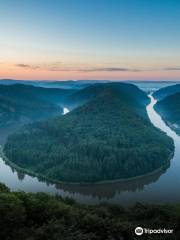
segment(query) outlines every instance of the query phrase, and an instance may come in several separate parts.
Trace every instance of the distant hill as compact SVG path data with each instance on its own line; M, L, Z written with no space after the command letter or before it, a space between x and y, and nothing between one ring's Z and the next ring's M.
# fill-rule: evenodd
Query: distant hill
M77 81L73 80L67 80L65 81L44 81L40 83L41 85L41 86L50 88L54 88L69 89L82 89L95 84L98 83L106 83L111 81L103 80L75 80Z
M145 80L146 81L141 80L137 81L139 80L132 80L130 81L126 81L129 83L135 84L137 86L142 90L148 93L156 91L162 88L166 88L165 87L177 84L180 81L161 81L153 80L155 81Z
M0 84L3 85L12 85L17 84L30 85L38 87L51 88L69 89L82 89L88 86L98 83L106 83L111 81L103 80L64 80L66 81L58 80L60 81L54 80L56 81L50 80L52 81L44 80L33 80L35 81L29 80L23 80L5 79L0 79Z
M170 95L180 92L180 84L174 84L176 85L169 86L162 88L157 91L153 93L153 95L156 99L160 100Z
M30 86L19 84L15 84L13 85L0 85L0 126L8 125L15 121L18 122L24 122L38 120L43 119L60 114L61 114L63 110L61 105L63 105L63 100L67 95L72 93L73 91L57 89L47 89L38 87Z
M169 125L172 128L179 134L180 134L180 92L179 92L172 95L166 97L159 101L155 106L156 111L160 113L160 114L163 118Z
M95 84L75 92L67 97L65 100L65 103L68 108L72 110L73 109L79 106L83 105L91 100L96 99L101 94L105 91L107 91L107 88L113 90L117 90L119 94L120 95L125 98L133 104L133 103L138 101L138 104L143 105L148 103L149 101L146 94L133 84L117 83L108 83L102 84ZM130 93L133 92L133 94Z
M65 97L66 98L69 95L75 92L75 90L68 90L56 88L49 88L51 89L46 88L28 85L21 84L17 83L19 84L14 84L9 86L5 85L0 85L0 94L5 95L16 96L20 94L22 98L23 97L29 95L40 98L44 100L47 100L54 103L61 103Z
M6 155L11 161L21 167L37 173L53 180L69 182L95 182L99 181L121 179L143 175L169 164L170 156L173 150L173 144L171 139L151 124L147 116L145 107L149 100L146 94L131 84L103 84L101 90L98 86L94 86L95 97L89 97L93 92L93 88L87 88L85 91L87 95L81 92L78 96L86 96L89 100L66 115L47 121L30 125L13 135L9 137L4 149Z
M86 103L91 100L95 98L105 89L106 89L106 85L96 84L97 85L90 86L76 92L70 95L65 99L65 103L68 108L69 109L71 110L85 104Z
M34 82L32 81L19 80L9 79L0 79L0 84L4 85L8 85L21 84L30 84Z

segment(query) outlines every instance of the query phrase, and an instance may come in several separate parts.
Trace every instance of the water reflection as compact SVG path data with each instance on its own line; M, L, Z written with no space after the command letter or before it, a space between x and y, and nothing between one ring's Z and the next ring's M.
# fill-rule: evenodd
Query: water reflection
M145 177L141 178L131 181L121 182L111 183L101 184L81 185L74 185L56 184L56 188L59 189L63 189L64 191L68 191L69 193L74 194L77 192L80 194L85 195L91 195L94 199L94 197L98 197L100 199L102 198L108 200L112 199L115 195L125 191L130 192L142 191L146 185L147 185L153 182L156 182L159 178L166 170L162 170L164 171L159 171L158 173Z

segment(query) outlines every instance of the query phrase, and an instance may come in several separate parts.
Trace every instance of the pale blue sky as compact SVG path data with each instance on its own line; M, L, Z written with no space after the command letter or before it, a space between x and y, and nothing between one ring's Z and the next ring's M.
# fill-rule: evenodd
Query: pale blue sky
M170 79L178 79L180 71L180 1L176 0L52 0L22 0L8 0L4 1L0 1L0 28L1 32L0 43L0 77L31 78L35 79L44 78L66 79L97 78L101 79L106 78L119 79L146 78L161 79L165 78Z

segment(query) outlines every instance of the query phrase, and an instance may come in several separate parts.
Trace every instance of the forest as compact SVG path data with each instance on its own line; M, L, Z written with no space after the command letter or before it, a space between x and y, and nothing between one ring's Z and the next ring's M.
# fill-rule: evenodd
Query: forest
M174 94L180 92L180 84L176 84L174 85L168 86L161 88L153 93L153 95L157 100L161 100L166 97Z
M133 206L125 207L117 205L103 203L95 206L80 204L69 198L63 199L58 196L53 196L43 193L39 193L11 192L4 184L0 184L0 224L1 228L0 235L0 239L7 240L76 240L134 240L138 239L147 240L155 239L154 234L150 235L145 234L139 237L135 235L134 231L137 226L146 227L153 229L164 228L174 230L174 234L158 234L158 240L165 239L175 240L180 238L180 205L160 205L142 204L138 203Z
M28 85L18 84L12 85L0 85L0 127L5 127L10 126L15 123L20 124L24 124L29 122L42 120L62 114L63 110L62 107L63 103L63 99L74 92L74 90L57 89L53 88L47 89L49 88L36 87Z
M157 102L157 103L155 106L156 111L159 112L159 113L162 117L168 124L172 129L176 131L176 133L180 134L180 92L177 92L177 93L170 95Z
M22 168L26 169L46 177L51 180L77 183L82 182L86 183L128 178L134 177L146 174L169 165L170 159L174 149L173 142L170 138L151 124L146 112L146 105L149 101L147 95L142 91L132 84L111 84L97 85L89 87L90 91L86 89L79 91L86 91L87 95L87 99L83 105L77 107L68 114L64 116L59 116L54 119L29 125L9 137L4 147L4 152L10 161ZM96 88L95 95L91 96L92 88ZM82 92L79 95L81 100Z

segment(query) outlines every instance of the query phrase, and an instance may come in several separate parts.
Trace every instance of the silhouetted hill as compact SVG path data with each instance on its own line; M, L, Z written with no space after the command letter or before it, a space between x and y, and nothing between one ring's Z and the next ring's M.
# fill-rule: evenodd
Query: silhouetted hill
M145 174L153 171L169 163L170 155L173 150L173 145L172 140L159 130L154 127L148 119L145 107L149 100L145 93L140 90L135 86L127 84L109 84L102 86L101 90L96 91L96 97L77 108L68 114L45 122L34 124L25 128L20 132L9 137L4 149L6 154L11 161L21 167L45 176L54 180L70 182L94 182L98 181L119 179L133 177ZM96 90L100 87L95 86Z
M180 92L166 97L158 102L157 103L155 106L156 111L159 112L162 117L169 125L172 128L179 134L180 134Z
M170 95L180 92L180 84L176 84L174 85L162 88L157 91L153 93L153 95L156 99L160 100Z

